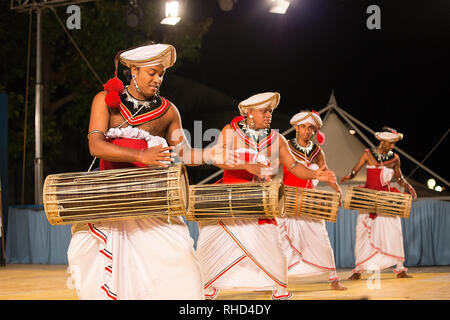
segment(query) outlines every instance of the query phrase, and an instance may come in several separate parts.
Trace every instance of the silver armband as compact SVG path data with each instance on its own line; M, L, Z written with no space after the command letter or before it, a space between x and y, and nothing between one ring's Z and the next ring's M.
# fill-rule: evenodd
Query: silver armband
M290 166L288 170L290 171L296 166L298 162L296 160L293 165Z
M106 134L103 132L99 130L94 130L90 131L87 135L88 140L90 136L90 135L95 133L99 133L105 136L106 138Z

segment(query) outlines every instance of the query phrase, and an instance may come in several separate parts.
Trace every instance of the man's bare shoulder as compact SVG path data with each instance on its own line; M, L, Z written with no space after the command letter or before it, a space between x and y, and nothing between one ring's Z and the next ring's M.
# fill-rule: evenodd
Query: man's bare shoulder
M367 148L368 149L365 149L361 157L361 158L366 159L370 159L372 155L371 152L371 150Z
M167 120L172 120L180 117L180 113L178 109L175 105L174 103L167 99L166 99L168 102L170 106L166 112Z
M97 105L101 105L106 106L106 104L105 100L107 93L106 91L99 91L94 97L92 101L92 105L94 106Z
M277 138L281 139L279 140L282 144L287 146L288 144L287 139L281 134L277 134L276 138Z
M105 96L106 98L107 92L105 91L100 91L93 97L91 108L95 110L104 110L109 109L105 101Z
M94 97L94 101L95 100L103 99L103 102L107 94L107 92L103 90L103 91L98 92Z

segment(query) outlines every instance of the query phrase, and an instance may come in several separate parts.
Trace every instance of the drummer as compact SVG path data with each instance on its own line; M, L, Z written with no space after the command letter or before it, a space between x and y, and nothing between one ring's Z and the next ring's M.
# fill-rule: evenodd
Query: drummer
M332 290L343 290L347 289L339 281L336 269L333 250L330 243L324 220L315 220L307 217L287 216L279 220L280 228L285 253L288 261L288 276L295 278L312 276L327 273L330 281ZM322 125L322 119L316 111L302 111L291 117L290 124L296 129L296 137L288 141L288 146L298 162L314 170L320 167L327 167L324 153L321 147L311 140L315 134L319 145L323 144L326 136L319 130ZM319 181L308 179L301 179L292 174L285 166L283 172L283 183L288 186L314 189ZM337 182L327 182L333 190L341 195L341 190Z
M144 218L120 221L92 223L75 226L68 251L68 261L79 299L204 299L200 267L193 249L193 241L181 217L174 217L169 225L166 218ZM139 166L148 166L167 167L172 160L170 152L174 146L182 142L183 137L179 135L177 140L173 139L175 130L181 131L181 121L179 112L173 103L158 94L166 70L174 64L176 59L176 51L173 46L164 44L147 44L116 54L116 76L105 84L104 89L95 96L92 103L88 137L89 141L89 149L92 155L100 158L100 170ZM132 78L125 88L117 77L118 60L129 69Z
M360 213L357 220L355 244L355 268L349 279L354 280L361 279L361 274L367 270L381 270L396 265L394 272L398 278L413 278L407 272L407 268L402 265L405 259L404 253L401 221L399 217L384 215L377 216L375 213ZM400 166L400 159L398 155L392 151L396 143L403 138L403 134L389 127L384 127L381 131L375 133L375 137L380 141L379 145L370 149L366 149L359 160L348 175L344 176L340 181L341 183L347 180L354 178L361 168L366 164L367 174L365 188L393 192L401 192L389 184L393 176L397 179L397 183L408 191L415 200L417 197L415 190L406 180L402 174Z
M287 262L282 251L276 219L224 219L217 222L199 222L199 236L196 250L202 269L207 299L215 299L219 289L262 290L272 290L271 299L288 299L293 295L286 290L287 284ZM334 173L323 168L313 171L298 163L290 152L285 138L270 128L273 110L279 105L280 95L276 92L266 92L254 95L240 103L238 107L241 115L223 128L217 144L212 150L213 164L224 170L222 183L243 183L268 181L276 172L280 164L286 166L290 172L303 179L316 179L335 182Z

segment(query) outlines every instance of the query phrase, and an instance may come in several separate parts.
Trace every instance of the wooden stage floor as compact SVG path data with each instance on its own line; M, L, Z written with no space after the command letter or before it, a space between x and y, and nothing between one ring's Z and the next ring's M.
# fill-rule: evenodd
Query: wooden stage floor
M432 267L409 268L409 273L415 277L411 279L397 279L390 268L378 274L364 274L361 280L345 280L351 275L351 269L339 269L338 273L343 283L348 289L344 291L335 291L331 290L326 276L317 276L289 282L288 290L293 293L293 300L326 300L333 299L356 300L362 299L377 300L450 300L450 266ZM76 293L71 286L71 282L65 265L8 265L0 268L0 300L78 300ZM270 300L270 291L241 291L221 290L217 299L236 300Z

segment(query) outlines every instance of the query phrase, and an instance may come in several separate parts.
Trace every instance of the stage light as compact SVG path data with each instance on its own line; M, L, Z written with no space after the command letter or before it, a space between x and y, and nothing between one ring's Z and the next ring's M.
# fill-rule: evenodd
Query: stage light
M179 17L179 1L173 1L167 0L165 6L165 13L166 17L161 21L161 24L172 25L174 25L178 23L181 19L181 17Z
M238 0L218 0L219 5L221 10L227 12L232 10L234 5L234 3Z
M356 133L357 132L353 129L349 129L349 133L352 135L355 135Z
M431 179L433 178L429 179L427 182L427 185L429 189L434 189L435 185L436 187L436 183L435 179Z
M272 3L269 12L279 14L285 14L290 4L290 1L282 0L272 0Z
M442 187L438 185L439 186L435 186L434 190L440 192L442 192L443 188Z

